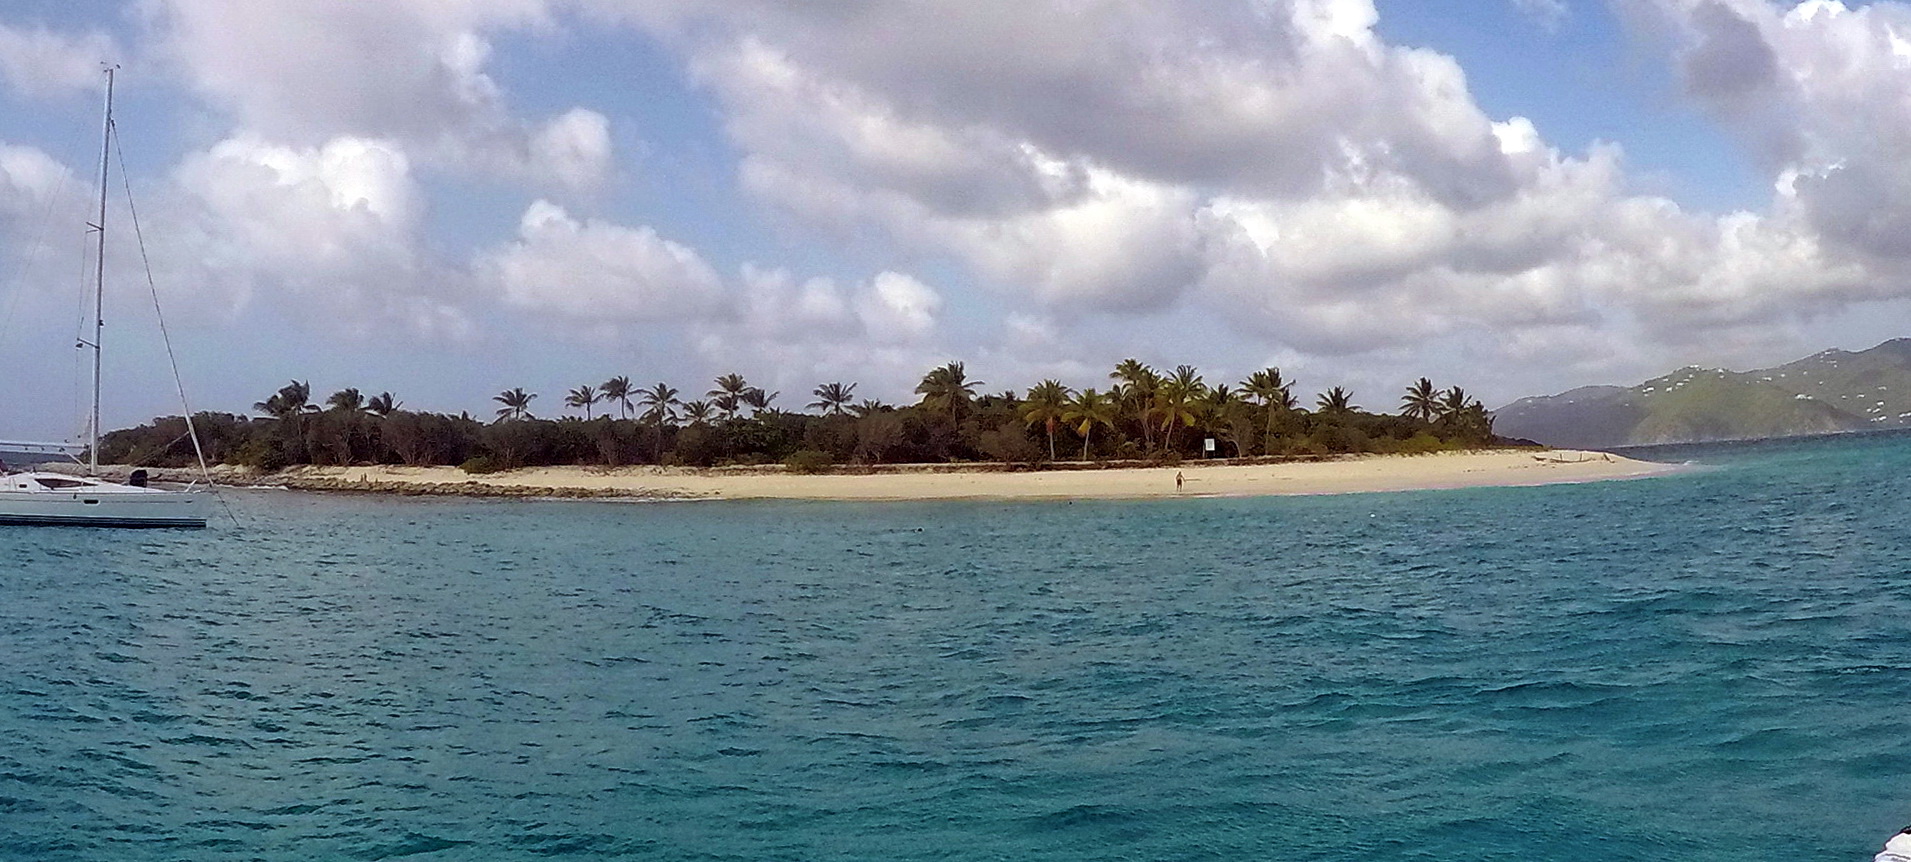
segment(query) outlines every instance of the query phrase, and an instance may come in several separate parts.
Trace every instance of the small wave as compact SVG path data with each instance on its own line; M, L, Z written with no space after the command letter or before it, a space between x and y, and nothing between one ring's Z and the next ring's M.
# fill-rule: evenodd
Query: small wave
M371 861L412 856L443 851L463 846L472 845L471 841L446 838L422 833L410 832L395 841L375 846L353 855L357 858Z

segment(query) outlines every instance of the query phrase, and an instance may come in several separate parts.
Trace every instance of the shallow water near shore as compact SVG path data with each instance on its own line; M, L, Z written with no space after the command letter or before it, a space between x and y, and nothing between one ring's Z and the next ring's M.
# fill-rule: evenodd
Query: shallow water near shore
M739 860L1043 859L1860 860L1911 819L1911 436L1897 434L1644 451L1717 468L1627 482L1332 497L1064 503L608 503L398 499L231 491L243 527L160 534L0 527L0 860L615 858Z

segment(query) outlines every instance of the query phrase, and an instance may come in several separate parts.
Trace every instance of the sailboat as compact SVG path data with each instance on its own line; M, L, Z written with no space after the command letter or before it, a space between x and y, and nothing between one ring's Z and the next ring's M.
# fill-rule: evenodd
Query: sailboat
M169 490L148 487L146 470L135 470L124 484L97 478L101 422L101 385L103 354L107 193L114 132L113 109L115 70L108 67L98 222L90 226L98 236L92 341L80 339L77 347L90 348L93 355L93 387L86 475L34 471L12 472L0 462L0 525L55 525L142 528L159 527L202 528L207 525L206 493L193 489ZM11 444L13 451L60 451L62 444Z

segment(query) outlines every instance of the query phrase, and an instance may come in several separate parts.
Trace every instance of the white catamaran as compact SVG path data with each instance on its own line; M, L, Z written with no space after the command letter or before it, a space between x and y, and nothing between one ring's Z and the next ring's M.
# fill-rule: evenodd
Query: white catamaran
M173 527L204 528L207 523L206 493L192 489L168 490L147 487L147 472L136 469L125 484L97 479L101 424L100 397L106 245L107 187L114 135L113 107L114 69L107 70L104 144L102 150L98 223L89 226L98 235L92 340L79 339L78 347L91 349L93 356L93 398L88 432L87 475L79 476L55 472L11 472L0 462L0 525L63 525L113 527ZM71 450L61 444L7 444L6 448L15 452L53 454Z

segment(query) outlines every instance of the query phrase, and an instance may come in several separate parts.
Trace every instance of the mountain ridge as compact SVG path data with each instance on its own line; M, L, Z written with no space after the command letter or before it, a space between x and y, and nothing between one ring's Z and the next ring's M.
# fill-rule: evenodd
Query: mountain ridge
M1554 395L1522 398L1494 412L1496 432L1552 445L1587 448L1771 438L1865 430L1911 428L1911 338L1897 338L1862 351L1828 349L1782 365L1742 372L1689 366L1632 386L1583 386Z

